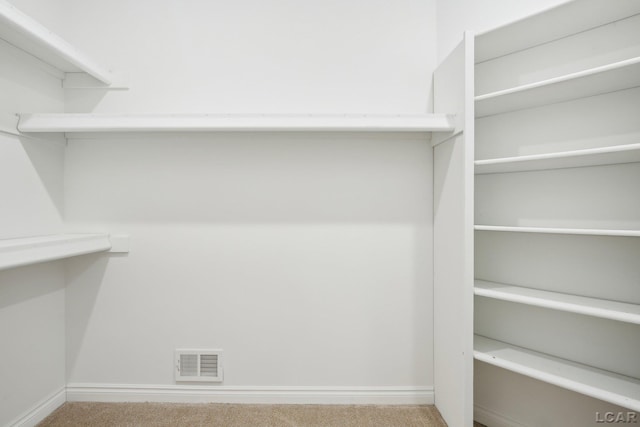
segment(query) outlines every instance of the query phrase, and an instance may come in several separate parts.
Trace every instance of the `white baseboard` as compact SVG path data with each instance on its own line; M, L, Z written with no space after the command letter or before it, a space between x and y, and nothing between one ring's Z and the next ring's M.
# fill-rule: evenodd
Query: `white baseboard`
M480 423L490 427L526 427L526 426L500 414L484 407L478 405L474 405L474 420Z
M49 415L59 407L66 402L66 389L63 388L58 391L45 398L24 414L9 424L9 426L18 427L33 427Z
M251 387L225 386L168 385L102 384L67 384L67 401L128 402L226 403L263 404L392 404L396 405L411 404L434 404L434 387L265 387L257 386Z

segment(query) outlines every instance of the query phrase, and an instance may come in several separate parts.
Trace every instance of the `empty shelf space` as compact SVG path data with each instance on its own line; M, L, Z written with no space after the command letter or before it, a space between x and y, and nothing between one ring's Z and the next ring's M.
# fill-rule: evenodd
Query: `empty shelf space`
M619 90L640 86L640 58L636 57L626 60L542 81L477 96L475 99L476 117L480 117L561 102L584 97L607 93Z
M108 234L63 234L56 235L0 240L0 270L5 269L77 256L96 252L107 251L111 249L112 245Z
M18 127L21 132L134 132L209 131L351 131L402 132L451 132L454 128L454 117L443 114L400 115L240 115L186 114L179 115L165 114L143 114L127 115L105 114L21 114Z
M533 351L481 336L474 335L474 359L496 366L545 382L630 409L640 411L640 380Z
M618 0L614 2L607 0L582 0L578 2L567 2L523 19L512 22L492 30L477 34L476 43L475 61L478 63L547 43L556 40L640 13L640 3L636 0ZM544 27L544 31L539 30Z
M483 174L517 172L552 169L581 167L640 162L640 143L623 145L579 150L542 154L480 160L475 160L475 174Z
M564 228L536 227L501 226L484 225L475 225L474 230L479 231L512 232L527 233L558 234L586 235L601 236L628 237L640 237L640 230L608 229L586 229Z
M36 21L16 8L5 0L0 0L0 38L19 49L65 73L73 73L84 72L106 85L112 84L111 72L95 63L89 58L75 49L74 47L57 35L53 33Z
M474 294L478 296L524 304L608 319L636 324L640 324L640 305L600 299L560 293L479 280L475 280Z

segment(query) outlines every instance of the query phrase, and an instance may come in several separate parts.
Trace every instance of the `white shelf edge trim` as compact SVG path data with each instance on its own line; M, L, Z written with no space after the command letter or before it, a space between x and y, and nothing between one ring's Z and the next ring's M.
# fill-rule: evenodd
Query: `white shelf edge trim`
M605 236L628 237L640 237L640 230L603 229L584 229L562 228L532 227L502 226L477 225L473 228L477 231L517 232L524 233L560 234L585 235Z
M375 131L406 132L450 132L454 130L455 116L443 114L401 115L224 115L202 114L138 114L130 115L108 114L19 114L18 130L25 133L34 132L144 132L167 131Z
M0 0L0 26L4 35L12 31L18 37L7 37L7 41L16 47L25 51L45 62L64 72L75 71L83 71L107 85L112 83L111 73L98 65L77 50L62 38L52 32L35 20L22 12L5 0ZM37 45L39 49L33 51L27 46L21 44L16 40L28 40L29 45ZM69 67L60 67L64 63L68 63Z
M595 368L533 351L477 335L474 335L474 359L551 384L640 412L640 380Z
M128 236L122 235L115 235L113 245L109 234L61 234L55 235L0 240L0 270L56 260L87 254L106 251L124 253L128 252Z
M614 146L550 153L479 160L475 160L475 174L482 174L539 170L559 168L591 166L637 162L640 161L640 143Z
M480 102L509 95L530 91L539 88L567 82L578 79L605 73L611 71L620 70L635 65L640 64L640 57L633 58L601 66L545 80L524 85L485 94L476 96L474 101Z
M624 322L636 324L640 324L640 305L560 293L504 284L479 280L474 281L474 294L478 296L546 308Z

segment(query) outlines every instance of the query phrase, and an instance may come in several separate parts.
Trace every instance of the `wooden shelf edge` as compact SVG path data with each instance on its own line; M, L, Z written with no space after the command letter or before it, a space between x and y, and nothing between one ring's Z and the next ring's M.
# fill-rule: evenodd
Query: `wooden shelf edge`
M640 305L612 301L541 290L518 286L479 280L474 280L474 294L483 297L529 305L567 312L635 324L640 324Z
M128 115L116 114L19 114L18 130L25 133L40 132L164 132L195 131L351 131L402 132L452 132L455 126L455 117L446 114L400 115L225 115L203 114L132 114Z
M18 48L29 53L44 62L64 72L84 72L107 85L112 83L111 73L77 50L65 40L53 33L41 24L19 10L5 0L0 0L0 25L2 29L2 38Z
M475 225L474 228L477 231L513 232L526 233L557 234L585 235L598 236L629 237L640 237L640 230L605 229L585 229L563 228L535 227L500 226L483 225Z
M503 173L565 168L630 163L640 161L640 143L621 145L551 153L479 160L475 160L475 174Z
M108 234L63 234L45 236L0 240L0 270L56 260L97 252L108 251L113 247Z
M640 411L640 380L580 364L495 340L478 335L474 335L474 359L548 383L633 410Z

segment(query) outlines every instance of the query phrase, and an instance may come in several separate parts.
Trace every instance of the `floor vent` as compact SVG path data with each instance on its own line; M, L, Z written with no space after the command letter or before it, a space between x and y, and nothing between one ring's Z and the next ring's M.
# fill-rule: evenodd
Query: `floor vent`
M222 371L222 350L180 349L176 349L175 354L175 381L182 381L215 382L222 382L223 378Z

